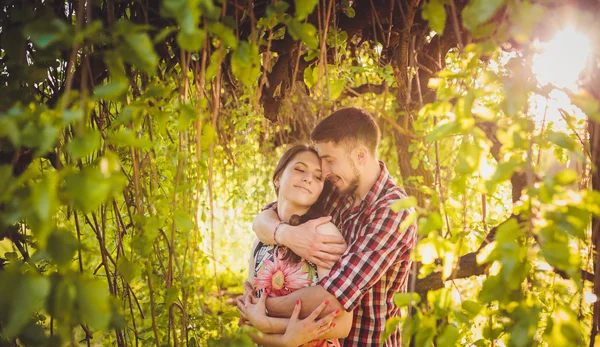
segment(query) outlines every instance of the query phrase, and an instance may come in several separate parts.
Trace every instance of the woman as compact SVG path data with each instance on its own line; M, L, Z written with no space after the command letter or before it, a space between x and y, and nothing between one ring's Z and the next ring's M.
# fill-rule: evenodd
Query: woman
M330 274L328 269L317 267L305 261L284 246L265 245L256 239L252 248L248 281L253 284L260 299L253 301L248 295L245 306L241 309L242 317L264 334L251 334L254 341L262 345L285 346L297 346L308 342L307 346L340 346L338 339L347 336L352 322L352 313L335 311L318 320L318 316L326 307L327 301L320 305L306 319L298 320L301 303L297 302L291 319L268 317L265 313L265 302L267 297L286 295L300 288L317 284L319 279ZM322 175L320 158L314 149L305 145L295 145L286 151L280 159L273 176L273 182L277 196L277 212L281 221L294 225L323 216L317 201L323 190L324 179ZM339 235L339 231L331 222L316 228L319 233Z

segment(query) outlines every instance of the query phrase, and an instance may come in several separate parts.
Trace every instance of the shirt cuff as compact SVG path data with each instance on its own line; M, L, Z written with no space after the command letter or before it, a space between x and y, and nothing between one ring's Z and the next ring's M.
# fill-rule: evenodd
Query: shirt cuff
M359 287L354 285L346 286L340 289L339 283L344 284L344 280L330 277L331 276L326 276L320 280L318 284L320 285L337 299L347 312L349 312L355 308L358 304L362 296L362 292Z

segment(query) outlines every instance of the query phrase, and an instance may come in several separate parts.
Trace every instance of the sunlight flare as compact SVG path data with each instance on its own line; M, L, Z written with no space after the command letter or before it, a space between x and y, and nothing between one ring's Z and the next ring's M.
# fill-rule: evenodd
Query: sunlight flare
M590 57L592 52L590 39L584 34L577 31L572 27L568 27L557 34L552 40L542 43L536 43L535 45L539 52L534 55L532 69L537 78L538 82L542 85L551 84L559 88L566 88L576 92L577 88L577 81L580 74L583 70Z

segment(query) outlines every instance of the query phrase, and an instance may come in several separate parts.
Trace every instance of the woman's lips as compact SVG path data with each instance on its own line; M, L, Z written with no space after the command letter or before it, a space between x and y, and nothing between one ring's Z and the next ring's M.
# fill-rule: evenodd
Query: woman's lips
M294 186L297 188L299 188L305 191L310 194L312 194L312 192L308 189L304 187L296 185Z

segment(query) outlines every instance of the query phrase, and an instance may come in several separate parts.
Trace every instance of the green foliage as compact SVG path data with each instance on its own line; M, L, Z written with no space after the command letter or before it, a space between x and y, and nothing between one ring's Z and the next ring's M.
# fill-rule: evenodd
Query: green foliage
M531 96L544 95L531 72L532 33L547 11L546 3L470 0L461 13L462 23L474 39L461 50L451 49L441 62L444 67L430 81L417 80L427 59L416 49L447 31L449 2L441 0L424 1L421 14L430 26L426 40L412 48L419 64L400 71L394 62L407 58L383 53L399 50L380 38L364 43L337 24L324 29L315 23L317 0L266 3L263 13L231 12L232 3L203 0L163 0L155 10L148 13L145 3L89 3L91 16L83 18L76 2L65 2L74 9L57 11L47 0L30 9L11 4L2 15L0 119L0 343L27 345L61 345L88 340L104 345L184 344L194 346L251 346L251 340L238 325L232 298L241 292L253 235L249 227L253 216L274 197L269 179L281 149L272 148L313 126L317 116L346 105L364 106L378 116L383 133L379 154L395 177L430 196L423 205L417 195L393 203L393 211L412 210L399 228L417 222L419 242L411 257L421 265L415 281L435 277L446 281L445 287L425 293L395 293L394 302L403 314L386 322L384 337L402 326L404 344L420 346L491 345L585 345L591 306L582 299L588 291L580 274L587 269L591 216L600 216L599 194L582 188L580 173L570 168L550 172L541 164L549 156L590 168L580 133L584 123L575 121L572 110L559 111L568 124L566 131L549 122L541 128L532 121ZM595 96L579 91L566 96L591 119L600 120L600 106ZM482 276L455 281L463 256L475 254ZM278 122L268 122L259 104L271 97L278 108ZM353 2L343 1L334 5L345 21L355 16ZM354 87L378 84L384 92L353 97ZM433 172L433 184L421 176L406 177L404 158L412 169ZM295 74L276 85L262 77L289 69ZM427 84L422 106L404 90ZM511 56L504 52L507 39L524 48ZM273 47L291 40L294 48L277 52ZM408 152L399 150L404 135L411 140ZM99 18L112 5L113 15ZM491 229L496 236L484 242Z

